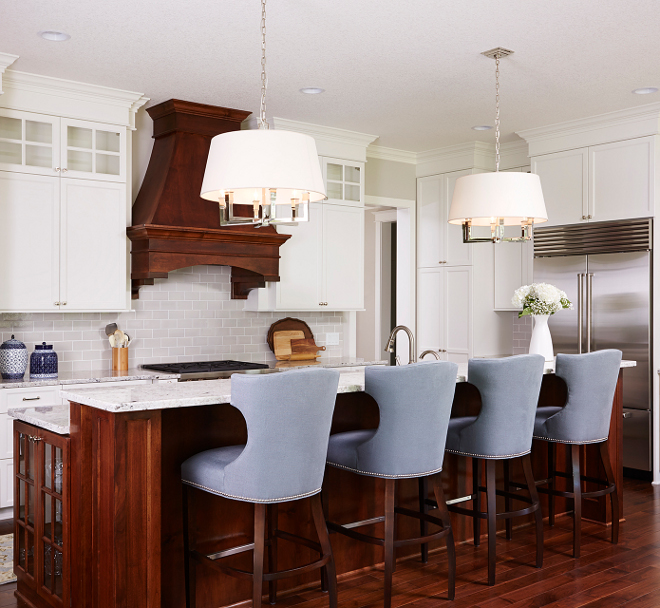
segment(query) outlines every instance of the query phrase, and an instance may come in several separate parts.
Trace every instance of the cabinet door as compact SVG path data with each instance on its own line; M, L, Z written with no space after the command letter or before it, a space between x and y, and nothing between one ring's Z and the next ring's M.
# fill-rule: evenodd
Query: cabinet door
M654 136L589 147L589 214L595 221L602 221L653 216L654 176Z
M445 251L444 259L448 266L465 265L470 265L472 262L472 253L474 244L467 244L463 242L462 226L449 224L447 220L455 186L457 180L461 177L479 172L475 170L464 170L445 174L443 186L444 194L444 205L443 214L441 220L441 228L444 233Z
M472 269L468 267L453 267L445 269L446 275L445 283L443 320L445 327L447 360L459 363L466 363L472 354Z
M443 219L447 220L443 202L443 188L445 181L443 175L436 175L418 179L417 184L417 268L436 268L445 261L445 250Z
M323 260L324 308L336 310L354 310L364 308L364 208L325 203L323 207Z
M73 179L61 179L62 222L61 241L61 293L62 309L68 311L121 310L127 308L126 221L126 194L125 185Z
M14 424L14 466L15 482L14 523L15 529L14 568L18 578L34 588L37 569L35 563L37 554L36 550L37 494L35 489L37 470L37 456L36 443L30 439L34 436L35 428L17 421Z
M126 129L118 126L75 120L61 119L62 156L62 172L65 177L84 178L97 180L126 182Z
M309 310L322 309L322 249L323 227L323 203L312 203L309 205L310 217L309 222L302 222L295 226L277 226L278 233L293 235L280 249L280 259L279 266L280 282L276 285L277 293L277 310Z
M26 112L4 109L0 109L0 169L9 171L33 174L49 175L56 175L60 169L60 118Z
M446 325L443 321L444 314L443 305L445 301L445 288L446 268L423 268L418 271L417 292L417 342L418 356L425 350L432 350L440 352L442 358L446 360L445 347L445 331Z
M56 177L8 173L0 171L0 222L3 231L0 246L0 310L9 312L54 311L59 309L59 246L60 180Z
M588 214L588 148L579 149L539 156L532 159L532 172L539 175L548 217L548 221L538 225L542 227L578 223L584 220Z
M362 206L364 199L364 163L347 161L345 160L322 157L321 159L324 179L328 200L340 203L346 205Z

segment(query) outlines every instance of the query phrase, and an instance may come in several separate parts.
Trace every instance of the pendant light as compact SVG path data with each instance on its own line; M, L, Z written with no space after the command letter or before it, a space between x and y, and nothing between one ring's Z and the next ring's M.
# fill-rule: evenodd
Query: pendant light
M215 136L211 143L201 190L201 198L219 202L221 225L247 224L264 225L283 223L290 224L309 220L309 203L327 199L314 138L297 132L270 130L266 117L266 0L262 0L261 31L262 47L261 68L261 95L259 128L255 130L244 130L225 133Z
M448 223L463 225L463 243L484 242L515 242L532 240L533 224L548 221L539 177L535 174L515 172L500 172L500 115L499 70L500 58L511 55L513 51L498 47L482 54L496 61L496 103L495 126L496 150L496 171L460 177L456 182L448 219ZM491 226L491 237L474 237L471 230L475 226ZM521 237L504 237L504 226L521 226Z

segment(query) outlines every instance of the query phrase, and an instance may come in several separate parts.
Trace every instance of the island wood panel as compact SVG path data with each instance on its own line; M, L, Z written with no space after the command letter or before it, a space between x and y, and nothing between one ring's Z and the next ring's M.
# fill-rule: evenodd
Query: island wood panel
M145 606L181 607L184 602L182 522L181 462L194 454L214 447L244 443L248 434L242 414L228 404L126 413L111 413L72 403L71 409L72 465L72 513L78 515L72 526L72 545L81 549L72 553L74 607ZM251 541L253 505L194 491L195 511L192 523L203 549L217 550ZM323 485L330 519L343 523L383 514L383 481L329 467ZM198 567L197 594L199 605L224 606L250 598L250 582L234 579L207 568ZM332 432L378 427L378 407L371 397L363 393L350 393L337 396ZM382 549L334 534L331 538L339 573L353 571L382 561ZM441 478L447 499L470 494L472 482L469 459L447 454ZM279 528L315 539L308 501L304 500L279 505ZM610 449L613 465L621 483L622 378L620 374L613 410ZM473 385L458 383L452 415L474 415L480 410L480 395ZM311 561L316 556L306 548L280 540L279 569ZM554 376L545 376L539 405L564 404L566 391L562 381ZM411 508L417 507L417 480L401 480L398 485L398 504ZM457 542L473 537L471 519L451 514ZM544 477L547 464L546 442L535 442L533 451L536 476ZM605 497L583 507L589 517L606 523L609 513ZM312 573L279 582L278 587L283 590L318 580L318 574ZM402 537L419 533L417 520L400 517L397 532ZM230 558L234 566L251 569L250 552ZM420 551L417 546L398 549L397 558ZM557 513L569 510L568 501L557 499ZM382 533L382 524L365 528L365 532ZM564 459L562 447L558 447L559 463ZM594 457L587 451L588 468ZM525 517L514 523L525 523Z

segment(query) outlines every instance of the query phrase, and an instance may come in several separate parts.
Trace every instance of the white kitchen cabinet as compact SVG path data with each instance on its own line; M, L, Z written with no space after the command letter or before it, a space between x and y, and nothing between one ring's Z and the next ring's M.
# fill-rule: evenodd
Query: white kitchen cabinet
M655 146L655 135L538 156L532 159L532 172L540 176L549 221L541 227L580 223L586 221L607 221L652 216L654 212Z
M278 226L278 232L293 235L280 249L280 281L270 283L264 288L250 291L244 310L259 311L316 311L335 310L339 311L358 310L364 308L364 208L324 202L310 204L310 222L300 222L297 226Z
M577 149L539 156L532 159L532 173L539 175L548 217L548 221L538 225L543 227L579 223L586 219L589 214L588 207L588 179L589 157L587 148Z
M52 177L0 171L0 224L3 228L0 243L0 311L12 312L53 311L58 310L60 276L59 253L60 227L60 180Z
M364 163L326 157L320 157L322 170L328 201L349 206L362 206L364 201Z
M14 478L13 458L0 460L0 508L11 507L13 504Z
M477 170L470 169L431 176L418 179L417 211L417 268L432 268L440 266L471 265L472 261L472 246L462 242L462 226L448 224L447 220L456 181L460 177L480 172Z
M66 178L61 180L61 191L60 308L67 311L95 311L118 310L126 308L127 279L126 266L126 190L123 184Z
M444 317L444 305L446 289L446 268L419 268L417 282L417 296L418 300L417 315L418 330L417 335L417 343L418 355L425 350L439 351L444 360L443 352L446 348L446 341Z

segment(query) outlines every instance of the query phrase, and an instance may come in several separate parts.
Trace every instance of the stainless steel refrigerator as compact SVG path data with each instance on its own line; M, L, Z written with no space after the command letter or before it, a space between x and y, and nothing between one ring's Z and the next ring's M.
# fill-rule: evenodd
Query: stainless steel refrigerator
M534 233L534 281L550 283L565 291L574 306L573 310L563 310L551 316L549 324L556 353L581 353L610 348L621 349L624 359L636 360L638 366L625 370L623 386L624 422L623 466L651 472L652 448L652 388L651 383L652 289L652 219L604 222L536 229Z

